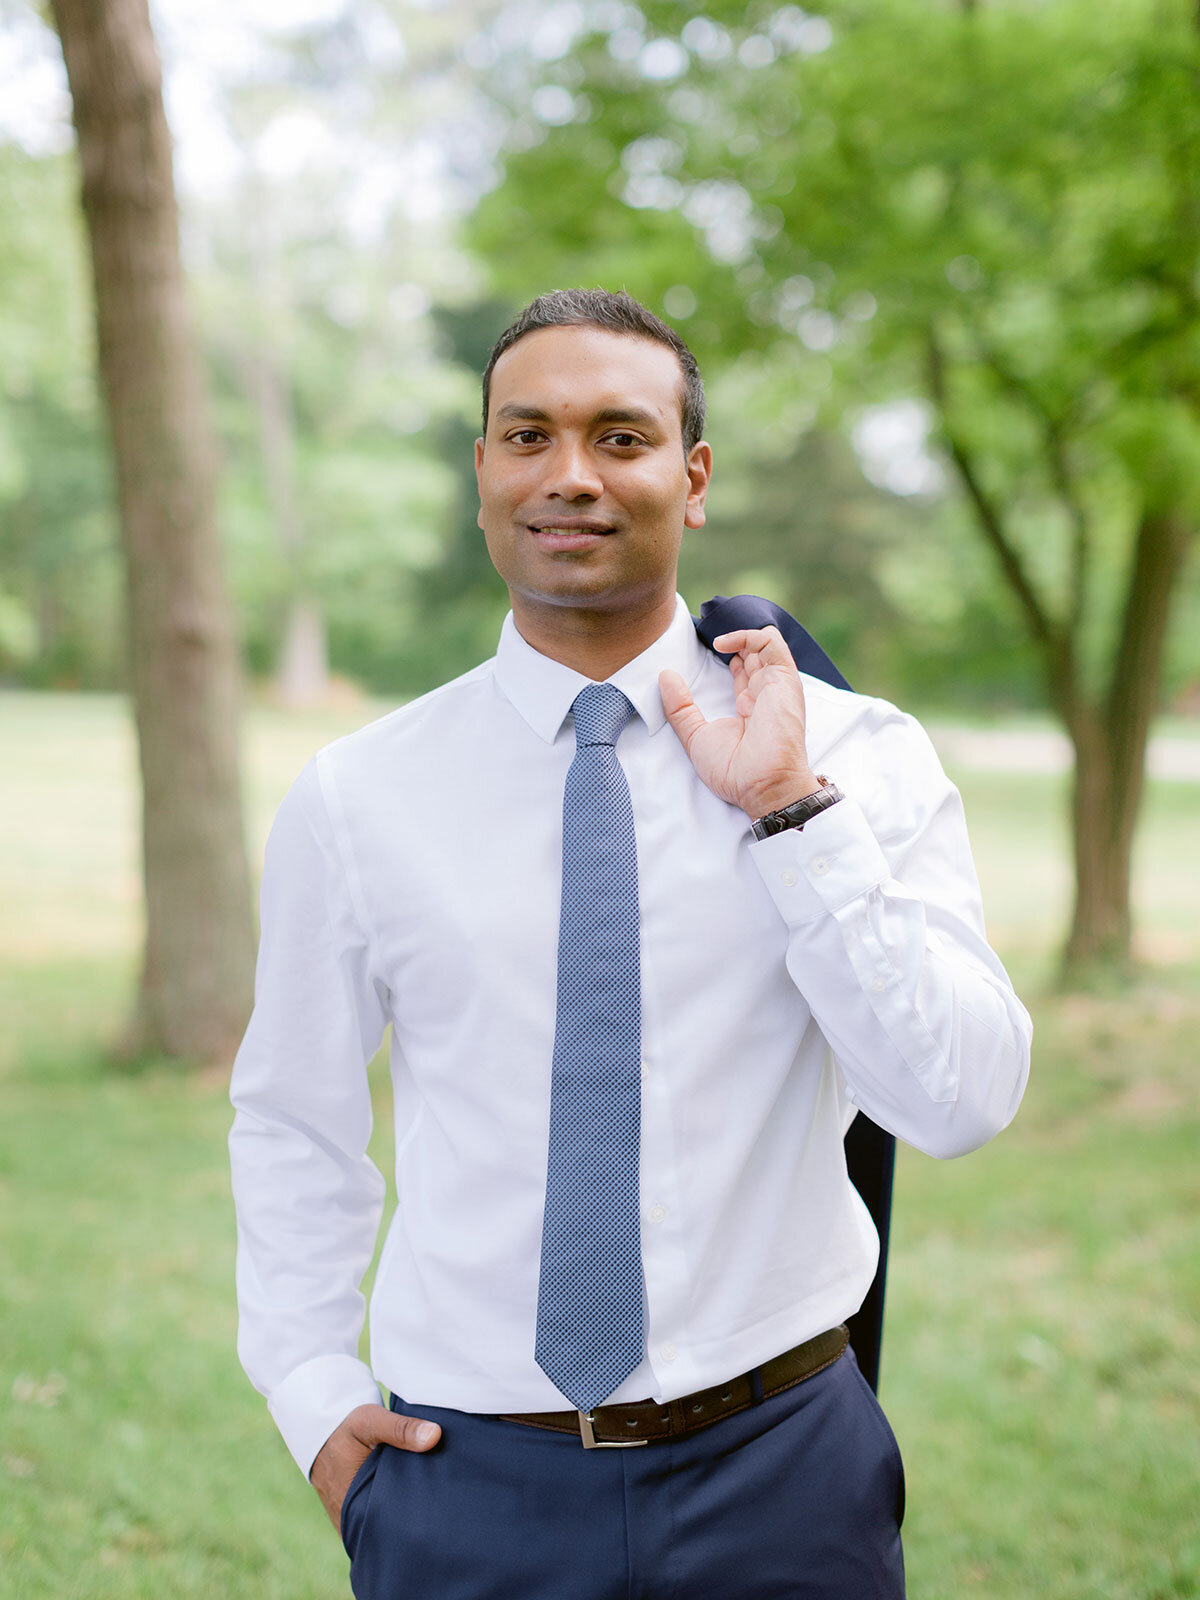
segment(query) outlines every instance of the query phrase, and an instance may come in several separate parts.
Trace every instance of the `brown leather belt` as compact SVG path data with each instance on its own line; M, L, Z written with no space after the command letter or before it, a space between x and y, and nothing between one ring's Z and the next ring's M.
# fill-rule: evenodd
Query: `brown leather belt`
M591 1414L574 1411L505 1415L501 1420L580 1436L585 1448L638 1446L657 1440L684 1435L739 1412L759 1400L791 1388L838 1360L849 1340L847 1327L840 1325L764 1363L755 1373L747 1373L721 1384L668 1402L645 1401L597 1407Z

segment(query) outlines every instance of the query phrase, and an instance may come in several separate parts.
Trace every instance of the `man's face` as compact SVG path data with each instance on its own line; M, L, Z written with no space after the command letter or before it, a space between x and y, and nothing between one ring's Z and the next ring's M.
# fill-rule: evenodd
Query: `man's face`
M656 605L672 594L683 527L701 527L712 453L700 442L686 457L682 447L679 363L666 345L589 326L545 328L525 336L504 353L493 370L486 438L476 442L479 517L492 561L513 595L513 604L622 611Z

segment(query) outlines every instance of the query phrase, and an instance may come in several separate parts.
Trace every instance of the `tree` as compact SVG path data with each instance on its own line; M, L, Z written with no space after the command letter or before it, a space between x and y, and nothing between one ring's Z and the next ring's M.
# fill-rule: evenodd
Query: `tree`
M131 1048L195 1060L224 1059L244 1030L251 999L254 935L238 783L237 747L238 691L235 645L214 512L214 455L204 387L188 317L180 255L170 139L147 0L51 0L70 85L82 173L82 199L91 247L100 375L111 427L126 577L130 669L143 787L143 833L147 928L140 992L130 1035Z
M1074 742L1075 911L1064 954L1067 972L1126 963L1130 949L1130 854L1174 591L1200 514L1200 96L1200 40L1191 8L1137 0L1100 10L1068 0L1040 7L837 2L816 17L792 5L714 3L688 19L671 0L623 8L607 33L578 38L569 60L544 69L505 164L505 183L480 209L474 241L488 255L505 239L501 284L531 279L555 259L557 277L593 279L615 261L630 288L667 307L681 280L694 287L685 327L704 353L795 339L828 371L830 407L923 394L966 509L989 548L1040 663L1047 698Z
M380 8L352 7L273 40L249 76L223 80L220 112L239 155L237 179L189 208L189 237L204 236L207 260L197 278L226 456L223 483L234 575L253 663L272 668L279 697L292 704L319 695L323 658L378 691L420 691L446 663L445 631L439 627L439 655L430 658L419 586L442 555L441 531L455 483L437 447L445 427L473 404L473 386L446 362L428 312L435 294L452 300L470 288L470 276L442 215L422 215L419 184L404 176L429 165L422 143L442 120L465 122L460 65L452 47L457 20L403 9L403 28Z
M118 670L112 622L119 587L110 467L89 345L90 300L74 163L59 155L31 156L14 143L0 146L0 462L0 672L26 683L99 681L111 687Z

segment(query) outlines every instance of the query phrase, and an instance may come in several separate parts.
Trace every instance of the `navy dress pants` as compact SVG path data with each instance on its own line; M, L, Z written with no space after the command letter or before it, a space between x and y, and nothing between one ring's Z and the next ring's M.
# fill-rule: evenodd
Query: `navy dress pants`
M428 1455L379 1446L364 1462L346 1495L341 1522L356 1600L903 1600L904 1582L900 1535L904 1490L900 1453L883 1413L848 1349L838 1361L792 1388L690 1435L629 1449L585 1450L578 1438L489 1417L392 1400L392 1410L428 1417L442 1425L443 1438Z

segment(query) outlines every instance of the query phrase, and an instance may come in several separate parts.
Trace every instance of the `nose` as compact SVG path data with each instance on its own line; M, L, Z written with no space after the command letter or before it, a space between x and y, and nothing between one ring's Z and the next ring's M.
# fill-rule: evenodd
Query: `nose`
M571 501L600 498L604 491L604 486L591 453L582 439L560 438L547 460L547 471L543 486L548 497Z

